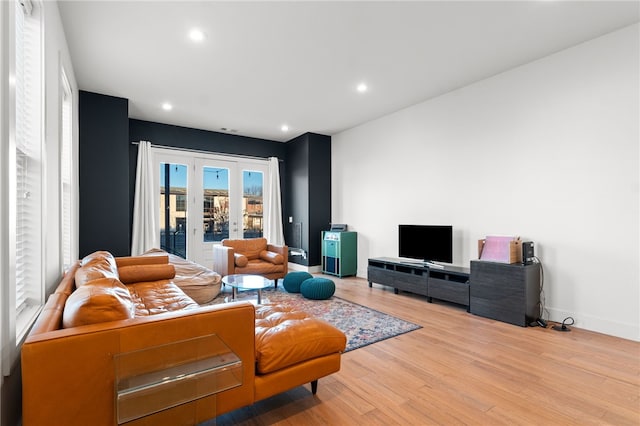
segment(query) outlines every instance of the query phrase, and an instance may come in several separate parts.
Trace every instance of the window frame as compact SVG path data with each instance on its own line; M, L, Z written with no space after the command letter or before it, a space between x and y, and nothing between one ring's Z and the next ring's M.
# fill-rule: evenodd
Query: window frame
M77 257L75 244L76 236L74 224L76 216L75 212L76 194L74 182L73 139L73 124L74 120L73 105L73 91L64 66L60 64L59 111L59 163L60 203L60 264L61 272L66 271Z
M25 77L24 80L35 86L27 102L33 102L25 106L29 109L27 114L33 114L28 123L36 129L27 135L35 141L28 147L35 149L35 154L27 153L30 165L36 168L36 175L32 182L38 187L33 189L38 191L32 196L28 196L32 199L29 209L34 212L28 215L28 219L37 219L29 223L30 237L34 237L34 241L26 241L28 248L33 256L28 266L30 277L35 282L29 282L23 287L26 294L26 307L15 306L16 316L15 332L16 336L15 347L21 343L31 325L39 313L44 303L44 243L42 235L46 225L46 217L44 213L45 173L44 124L44 39L42 5L39 1L22 0L17 3L26 13L24 19L25 30L35 32L30 34L27 43L33 42L38 44L30 47L34 49L33 69L29 70L37 75ZM17 152L17 116L13 118L14 134L13 143ZM18 211L14 215L13 230L17 229ZM18 294L18 284L15 277L13 283L14 294ZM14 91L14 111L17 110L17 93ZM16 248L19 244L17 231L14 231ZM14 264L18 265L18 259L14 258ZM13 277L18 275L17 266ZM16 75L16 87L19 82ZM20 194L16 192L16 199Z
M12 55L9 36L12 32L12 24L9 19L9 3L0 1L0 140L9 140L9 113L11 102L11 73L9 69L9 61L5 59ZM8 283L10 274L9 249L9 203L0 203L0 282ZM7 200L10 192L10 180L9 165L11 161L10 156L11 150L8 143L0 143L0 196ZM8 339L8 329L4 324L8 324L10 319L8 303L10 299L8 285L0 285L0 324L4 325L0 329L0 346L5 349ZM9 355L3 349L0 358L0 373L4 376L8 375L10 362Z
M46 228L44 206L45 189L44 102L44 26L43 5L40 0L3 1L1 17L4 30L2 34L2 44L7 54L3 56L2 67L3 87L8 96L3 96L2 120L2 135L7 136L8 143L3 145L2 179L1 194L3 199L15 201L2 206L2 230L3 242L0 249L1 267L3 284L1 295L2 324L0 338L2 346L2 374L6 376L10 374L19 354L19 348L44 304L44 270L45 250L43 232ZM28 177L34 182L32 198L30 187L24 193L32 204L25 210L32 221L27 224L29 235L27 251L34 259L23 269L31 275L24 288L27 292L27 305L19 313L16 298L18 290L17 275L19 258L16 253L18 239L17 230L19 212L16 204L18 193L17 186L18 182L16 161L18 147L29 155L29 162L36 174ZM27 101L28 116L33 129L24 140L30 140L30 144L19 143L18 120L18 87L21 81L18 73L21 69L17 64L19 22L17 22L18 8L28 9L30 13L26 15L25 28L32 32L26 41L32 44L29 58L33 60L32 67L33 74L25 78L22 72L22 80L30 86L33 98ZM27 146L36 150L33 158Z

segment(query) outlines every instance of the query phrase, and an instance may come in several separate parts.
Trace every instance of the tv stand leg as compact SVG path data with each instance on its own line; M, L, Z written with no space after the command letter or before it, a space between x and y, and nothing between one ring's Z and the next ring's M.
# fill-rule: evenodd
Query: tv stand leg
M370 288L372 288L372 284L374 284L370 281L369 280L368 284Z
M399 292L398 288L394 288L394 294L399 294Z
M432 303L432 297L427 297L427 299L428 303Z

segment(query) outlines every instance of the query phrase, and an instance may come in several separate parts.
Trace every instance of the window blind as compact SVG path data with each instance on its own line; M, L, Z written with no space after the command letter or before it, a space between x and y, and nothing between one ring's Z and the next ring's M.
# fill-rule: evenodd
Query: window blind
M63 69L61 69L61 87L62 91L61 104L61 138L60 143L61 149L60 160L61 186L61 241L63 269L67 269L72 264L72 216L73 212L72 187L72 156L71 152L72 146L72 95L70 86Z
M15 293L16 333L19 337L25 332L43 299L42 273L42 223L43 219L42 206L42 107L42 59L40 17L31 2L25 0L16 4L15 15L15 114L16 193L15 214Z

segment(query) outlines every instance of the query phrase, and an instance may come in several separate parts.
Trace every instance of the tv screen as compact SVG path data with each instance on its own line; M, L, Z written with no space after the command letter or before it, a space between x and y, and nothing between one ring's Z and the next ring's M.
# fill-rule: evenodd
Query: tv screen
M399 225L399 257L419 260L427 262L433 261L437 262L452 263L453 259L452 241L453 237L452 226L444 225Z

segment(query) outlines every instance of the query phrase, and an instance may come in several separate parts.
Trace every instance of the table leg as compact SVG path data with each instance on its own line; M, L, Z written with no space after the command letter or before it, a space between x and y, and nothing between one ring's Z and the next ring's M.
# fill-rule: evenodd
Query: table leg
M235 300L237 295L237 289L236 287L232 287L232 300Z
M258 289L257 292L258 294L257 295L258 299L257 302L259 306L261 303L261 289Z

